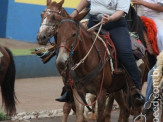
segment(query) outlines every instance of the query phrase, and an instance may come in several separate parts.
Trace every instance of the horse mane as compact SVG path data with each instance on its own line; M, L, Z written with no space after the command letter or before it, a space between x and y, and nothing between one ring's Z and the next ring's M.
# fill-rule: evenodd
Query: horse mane
M83 31L82 31L85 35L86 36L91 39L93 39L95 37L93 29L92 31L87 31L87 28L81 23L79 23L80 26Z
M145 47L146 45L144 37L143 32L143 31L145 28L140 17L138 16L136 11L133 6L130 5L130 8L128 14L126 15L126 19L128 23L128 27L130 32L136 32L139 36L140 41L144 44Z

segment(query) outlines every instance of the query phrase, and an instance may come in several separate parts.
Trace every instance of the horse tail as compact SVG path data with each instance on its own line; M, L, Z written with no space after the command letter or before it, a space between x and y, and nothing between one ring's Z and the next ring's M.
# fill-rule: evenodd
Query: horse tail
M15 108L16 102L16 98L17 100L15 93L14 87L15 83L15 73L16 75L15 65L12 53L10 51L8 48L5 48L8 53L10 57L10 62L5 78L1 86L2 99L2 103L5 105L5 109L7 113L7 115L12 115L16 113L16 106Z

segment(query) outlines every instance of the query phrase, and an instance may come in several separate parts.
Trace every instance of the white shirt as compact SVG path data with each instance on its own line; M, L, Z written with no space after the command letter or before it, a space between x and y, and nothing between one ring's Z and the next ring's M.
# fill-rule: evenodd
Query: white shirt
M130 0L86 0L89 1L91 5L90 7L91 11L90 9L90 14L95 15L102 14L106 14L111 15L117 11L117 10L121 10L125 12L126 13L128 13L130 5Z

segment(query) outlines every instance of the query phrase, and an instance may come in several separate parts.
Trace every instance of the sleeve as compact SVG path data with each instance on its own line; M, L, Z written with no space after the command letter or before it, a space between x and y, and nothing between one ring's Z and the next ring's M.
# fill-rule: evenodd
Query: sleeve
M117 0L117 6L116 10L120 10L126 12L124 13L128 13L130 5L130 0Z

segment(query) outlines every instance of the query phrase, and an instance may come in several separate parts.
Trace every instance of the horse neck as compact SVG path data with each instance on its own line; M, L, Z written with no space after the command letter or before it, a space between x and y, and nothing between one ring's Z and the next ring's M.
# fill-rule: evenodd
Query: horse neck
M87 30L82 27L81 28L80 37L78 37L79 44L76 49L73 57L74 60L73 60L75 64L77 63L86 56L91 47L93 43L93 40L91 36L89 35L91 34L88 34ZM80 66L80 69L85 69L85 67L88 71L93 69L89 68L91 69L87 68L92 66L94 67L98 65L99 63L99 57L96 49L95 46L94 46L91 51L88 55L89 56L85 59L84 64L83 62Z

